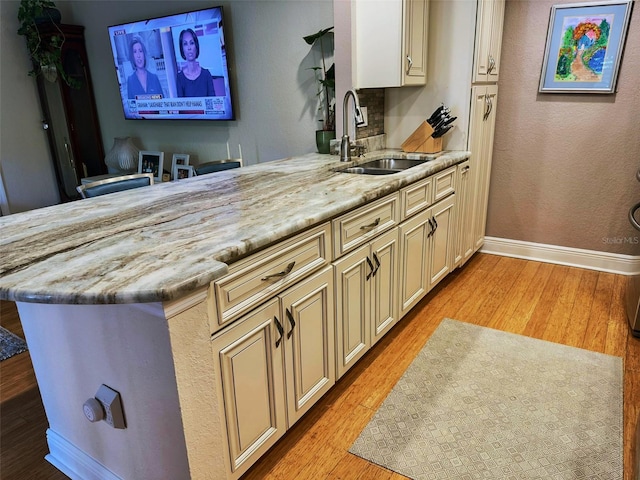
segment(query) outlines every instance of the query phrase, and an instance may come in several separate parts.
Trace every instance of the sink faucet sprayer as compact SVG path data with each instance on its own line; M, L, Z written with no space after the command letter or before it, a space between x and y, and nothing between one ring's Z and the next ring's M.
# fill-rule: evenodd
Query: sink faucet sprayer
M355 90L351 89L346 92L343 102L343 135L341 139L340 152L340 161L346 162L351 160L351 145L348 133L348 118L347 109L349 96L353 97L354 105L354 111L356 126L362 125L364 121L361 111L358 96Z

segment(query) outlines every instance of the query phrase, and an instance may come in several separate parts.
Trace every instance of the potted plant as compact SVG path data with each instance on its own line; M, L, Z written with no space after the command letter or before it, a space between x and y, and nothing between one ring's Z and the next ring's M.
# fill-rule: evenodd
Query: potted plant
M319 110L322 115L322 128L316 131L316 143L319 153L329 153L330 140L335 139L335 64L332 63L327 69L325 54L325 46L323 40L328 40L328 35L331 34L334 26L320 30L314 34L303 37L304 41L309 45L313 46L318 42L320 49L322 64L319 66L310 67L314 72L318 87L316 95L319 99Z
M18 12L18 19L20 26L17 33L25 37L28 50L34 66L29 75L34 76L42 73L48 81L55 81L58 75L70 86L74 86L75 80L68 76L62 64L62 46L65 40L63 32L57 27L59 34L41 35L39 25L50 24L57 25L60 21L61 17L53 2L49 0L21 0Z

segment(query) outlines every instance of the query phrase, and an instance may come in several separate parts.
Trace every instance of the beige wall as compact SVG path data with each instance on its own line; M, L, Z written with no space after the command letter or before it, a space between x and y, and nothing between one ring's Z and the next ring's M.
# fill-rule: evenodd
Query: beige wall
M640 255L640 233L631 227L627 217L629 208L640 199L640 185L634 175L640 166L640 12L636 12L632 17L618 81L618 93L614 95L588 94L538 94L538 87L551 5L570 2L555 0L507 0L503 39L496 126L487 229L488 236L613 253Z
M16 34L18 26L17 15L19 1L0 0L0 169L2 173L4 189L0 197L3 214L15 213L59 203L60 199L56 186L55 173L48 147L46 132L42 128L42 115L35 80L27 75L31 67L24 39Z

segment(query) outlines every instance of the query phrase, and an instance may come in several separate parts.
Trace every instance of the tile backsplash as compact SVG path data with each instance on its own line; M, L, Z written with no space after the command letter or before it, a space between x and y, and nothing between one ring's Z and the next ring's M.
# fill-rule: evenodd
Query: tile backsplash
M368 122L368 126L364 127L358 127L356 131L356 140L379 135L384 134L384 105L385 91L382 87L378 89L361 89L357 91L359 99L360 105L367 108Z

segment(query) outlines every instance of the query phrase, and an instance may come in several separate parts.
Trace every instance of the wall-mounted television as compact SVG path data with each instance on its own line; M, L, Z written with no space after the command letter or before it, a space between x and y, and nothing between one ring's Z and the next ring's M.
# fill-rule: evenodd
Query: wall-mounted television
M125 119L179 119L202 120L234 120L234 113L228 70L222 6L149 19L113 26L108 29Z

